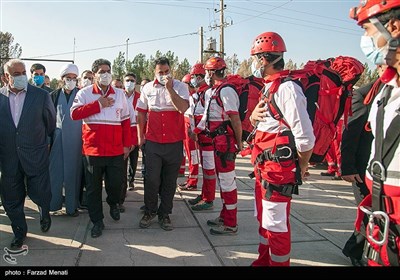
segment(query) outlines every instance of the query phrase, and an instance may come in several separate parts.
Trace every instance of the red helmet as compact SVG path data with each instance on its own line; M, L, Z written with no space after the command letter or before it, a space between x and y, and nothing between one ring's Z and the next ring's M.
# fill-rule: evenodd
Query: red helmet
M357 20L358 25L360 25L366 20L379 14L386 12L391 9L398 7L400 7L400 1L398 0L360 0L360 4L358 7L354 7L350 9L350 18Z
M272 52L286 52L286 47L284 42L282 38L279 34L272 32L264 32L256 37L253 43L250 54L255 55L259 53Z
M218 57L211 57L211 58L207 60L204 66L204 69L207 70L220 70L226 68L226 64L224 60L222 58Z
M191 67L190 75L205 75L205 73L204 64L200 63L196 63L198 64L193 65L192 69Z
M190 84L191 76L190 74L186 74L182 79L182 82L189 84Z

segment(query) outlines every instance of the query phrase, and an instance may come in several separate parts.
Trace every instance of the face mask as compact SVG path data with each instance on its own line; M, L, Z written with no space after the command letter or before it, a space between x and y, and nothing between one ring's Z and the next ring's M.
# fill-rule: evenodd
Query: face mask
M36 86L41 86L44 82L44 76L36 75L38 76L33 76L33 81Z
M87 79L83 79L81 83L82 87L83 88L91 85L92 84L91 80Z
M19 76L14 76L13 79L13 85L12 83L11 87L16 89L18 90L21 90L26 88L28 83L28 80L26 75L21 75Z
M194 87L196 88L200 86L198 85L204 80L199 76L195 77L190 79L192 80L190 82L193 86Z
M263 67L257 68L257 66L259 63L255 60L254 59L251 65L251 71L254 77L261 78L263 78L263 73L264 69Z
M168 74L166 75L156 75L157 80L161 85L165 85L165 83L168 76L170 79L171 75L172 74Z
M369 60L376 65L383 65L387 64L385 59L388 53L389 47L388 43L386 43L384 47L378 48L376 46L376 42L378 41L380 34L379 32L376 32L372 37L368 36L362 36L361 38L360 45L361 49L367 58Z
M76 81L71 80L69 81L65 80L65 86L64 84L65 89L72 91L76 86Z
M126 90L129 91L129 92L134 90L136 83L129 81L130 82L125 82L125 83L124 85Z
M112 75L109 73L102 73L104 74L100 74L100 78L99 80L100 84L106 86L110 85L110 84L112 80Z
M212 84L211 76L210 76L208 72L207 72L205 76L204 80L208 86L211 86Z

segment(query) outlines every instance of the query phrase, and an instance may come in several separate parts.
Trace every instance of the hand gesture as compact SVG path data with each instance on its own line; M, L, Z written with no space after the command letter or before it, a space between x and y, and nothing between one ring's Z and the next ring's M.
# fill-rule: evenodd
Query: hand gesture
M115 101L112 97L101 96L98 100L100 103L103 109L104 108L110 107L114 105Z

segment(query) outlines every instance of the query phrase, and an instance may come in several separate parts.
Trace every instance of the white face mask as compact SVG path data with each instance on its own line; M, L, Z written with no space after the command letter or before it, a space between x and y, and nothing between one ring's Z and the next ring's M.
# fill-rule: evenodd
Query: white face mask
M13 81L12 85L10 82L10 87L13 88L18 89L16 90L21 90L26 88L28 83L28 80L26 75L22 75L18 76L12 76Z
M134 82L128 81L130 82L125 82L124 86L127 91L130 92L134 90L136 85L136 83Z
M156 77L157 81L162 85L165 85L167 77L170 78L171 76L171 74L163 75L158 75L157 73Z
M109 73L102 73L104 74L100 74L99 83L102 85L106 86L110 85L110 84L112 80L112 75Z
M212 85L212 81L211 77L208 72L207 72L205 76L204 80L208 86L211 86Z
M264 67L258 67L260 63L258 61L254 60L253 61L251 65L251 71L254 77L261 78L263 78Z
M74 88L75 90L76 85L76 81L72 80L65 80L65 86L64 84L65 89L72 91Z
M82 88L89 86L92 84L91 80L87 79L83 79L81 83Z

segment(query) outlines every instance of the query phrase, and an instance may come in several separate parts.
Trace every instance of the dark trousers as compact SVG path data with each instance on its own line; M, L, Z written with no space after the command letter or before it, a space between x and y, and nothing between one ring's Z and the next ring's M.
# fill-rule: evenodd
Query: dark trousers
M151 213L157 212L160 217L172 213L174 195L176 190L176 182L182 158L183 148L183 141L172 143L168 143L164 144L152 142L147 140L145 146L146 162L146 170L144 186L144 199L146 210L146 212ZM161 203L158 208L158 196L160 192Z
M143 144L140 149L141 149L142 155L142 159L141 172L143 179L145 176L146 171L145 164L145 156L146 158L145 149L145 144Z
M127 189L128 181L130 182L129 183L134 182L135 175L137 168L138 159L139 153L139 148L137 145L130 153L128 157L124 162L124 171L125 173L123 177L123 183L121 191L121 195L120 197L119 204L123 204L125 200ZM128 160L129 162L129 167L128 164Z
M4 208L11 222L12 229L15 237L22 238L26 236L28 230L24 212L24 204L26 195L26 191L31 200L41 208L41 213L42 217L48 217L49 213L51 197L51 192L49 172L48 168L34 175L26 175L20 163L19 163L16 175L9 177L4 174L1 175L0 186L0 191Z
M106 202L111 206L116 206L119 202L124 173L124 162L123 155L117 156L102 157L92 156L85 156L85 170L88 208L89 216L92 222L95 223L104 219L102 203L102 184L103 176L104 174L105 187L107 195Z
M82 173L81 180L81 184L79 196L79 206L82 207L87 207L87 196L86 187L87 183L86 182L85 169L86 160L85 156L82 156L83 165L82 166L83 171Z
M365 237L359 232L354 231L346 243L342 251L346 256L354 258L361 261L365 242L366 241ZM363 200L365 196L369 194L369 191L365 183L352 182L354 196L358 206L362 200ZM362 231L366 232L365 231L365 226L368 222L368 218L366 216L363 221L364 225L362 225ZM365 176L361 176L362 179Z

